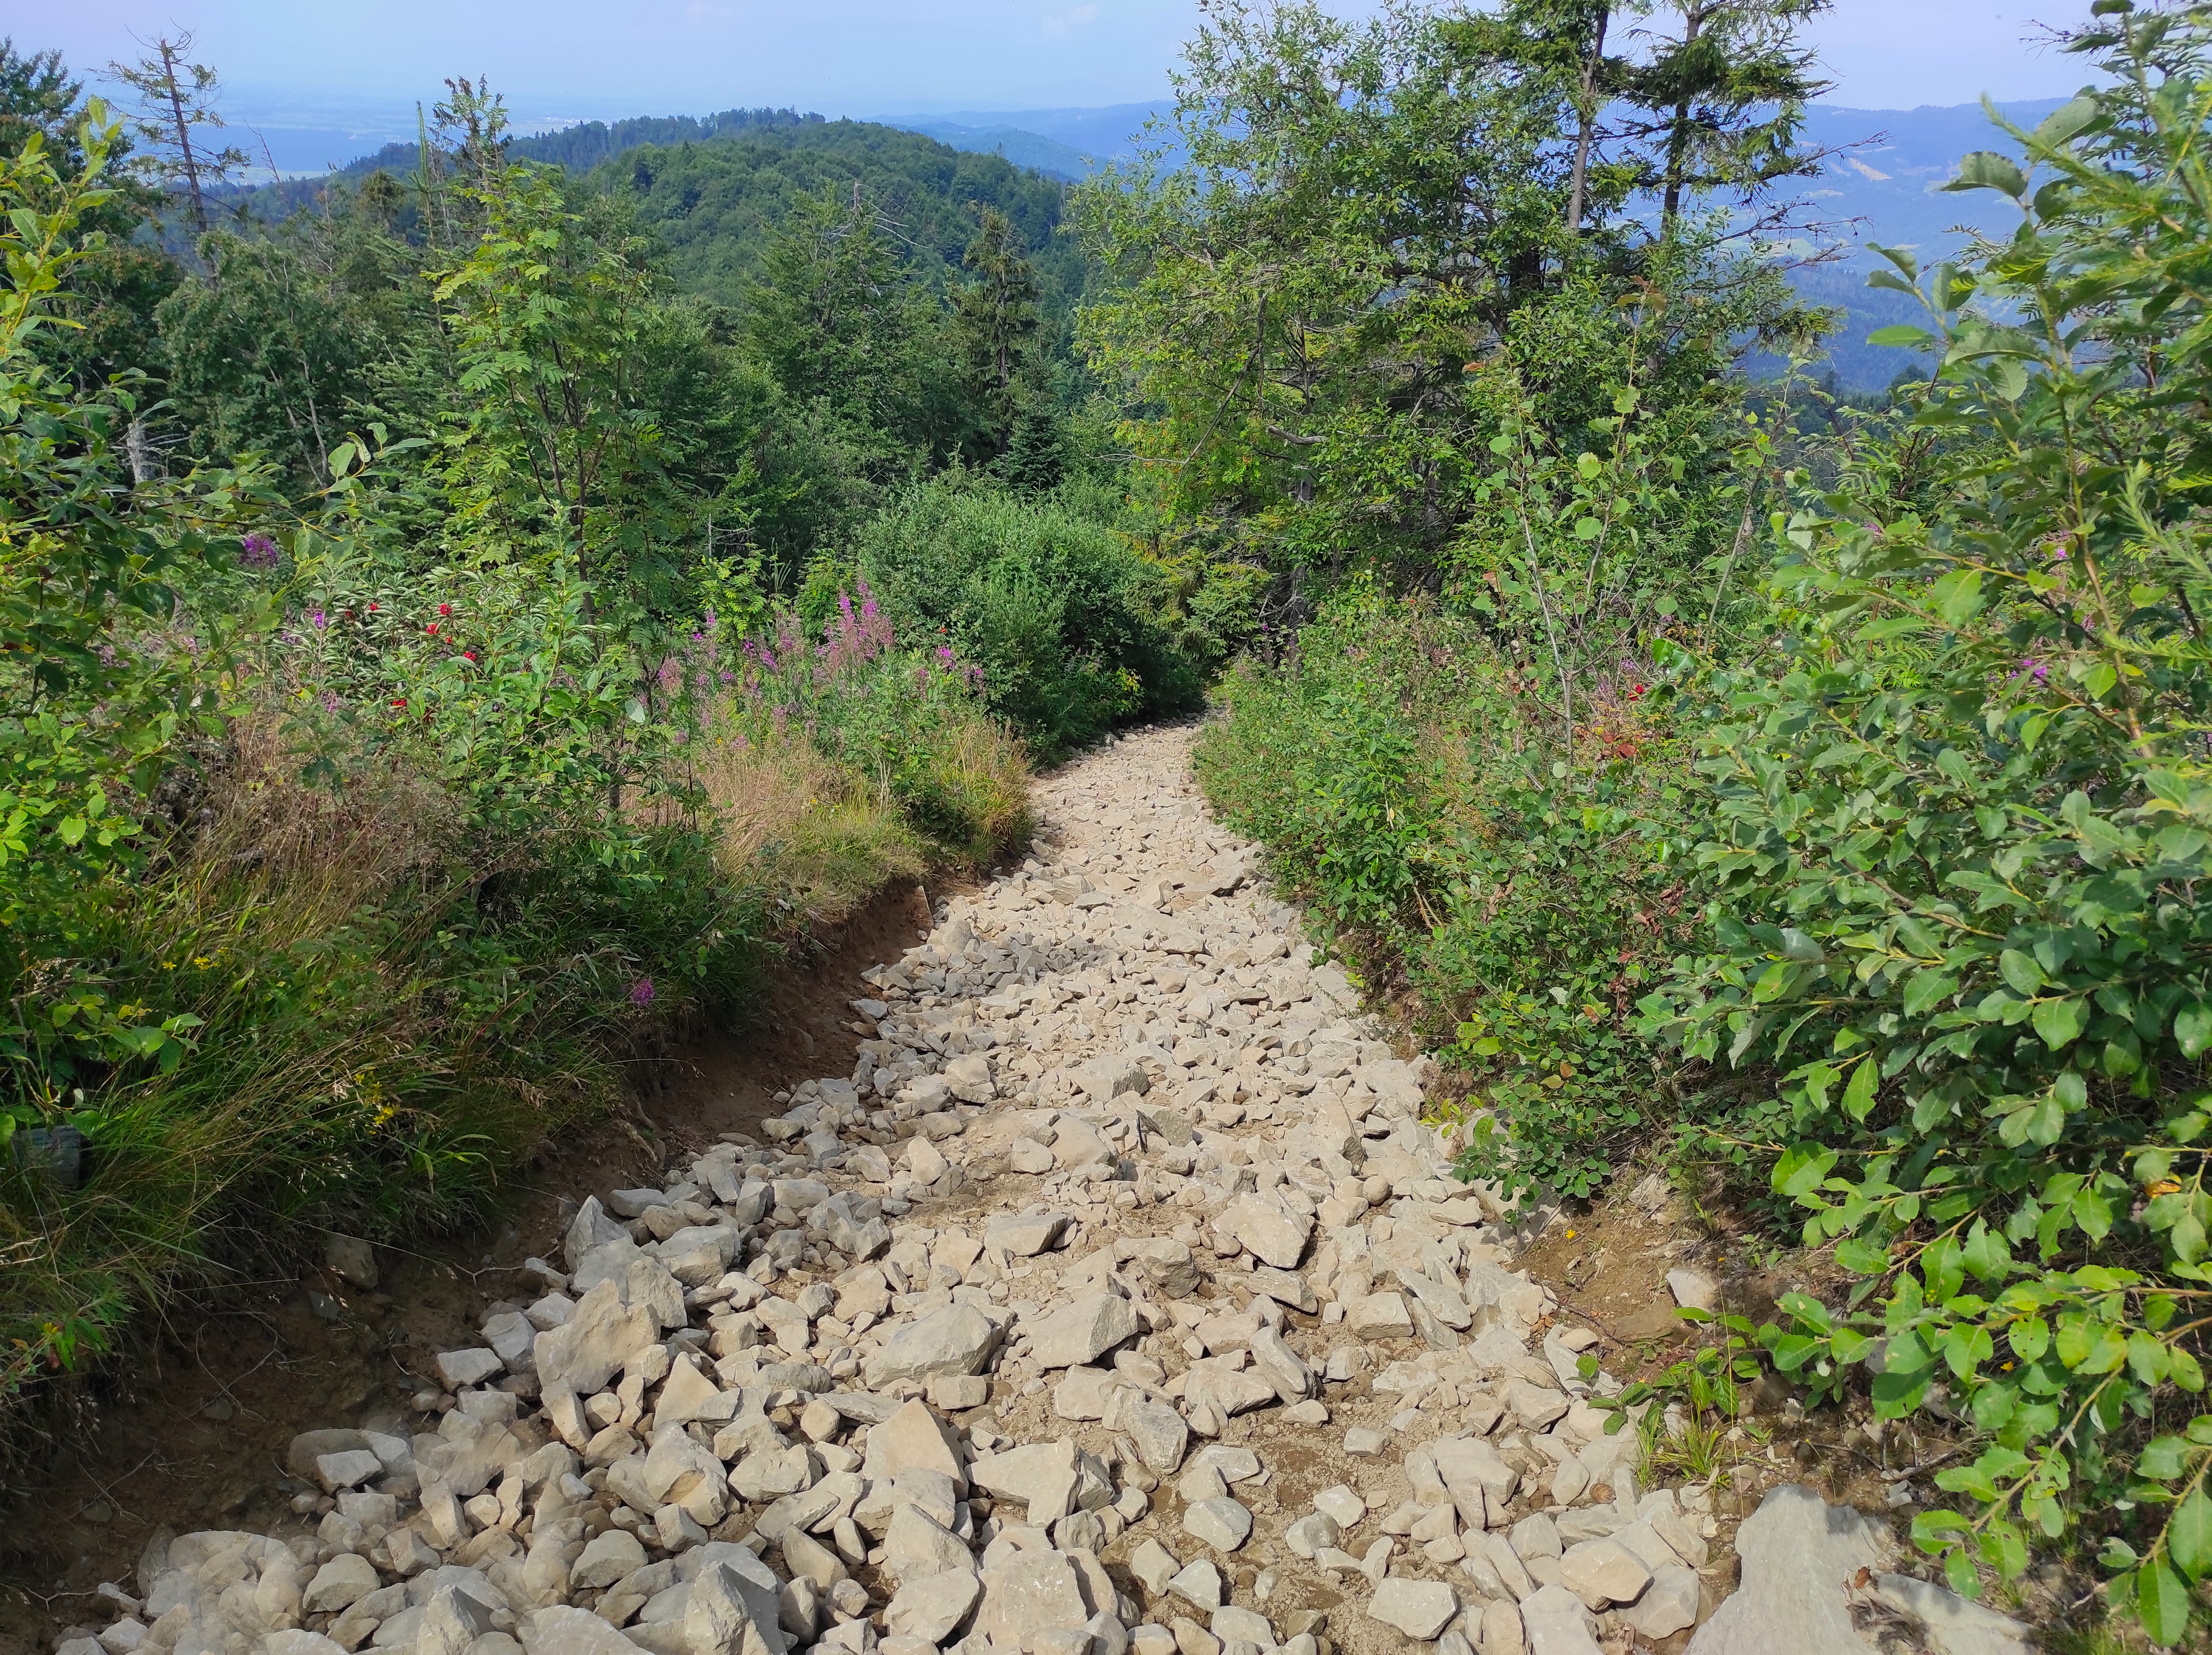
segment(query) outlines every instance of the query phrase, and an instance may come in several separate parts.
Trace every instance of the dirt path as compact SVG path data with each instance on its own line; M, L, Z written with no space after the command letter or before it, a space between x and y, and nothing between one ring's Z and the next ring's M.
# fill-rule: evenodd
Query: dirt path
M671 1157L629 1187L579 1175L558 1237L519 1227L505 1245L541 1244L489 1302L454 1291L442 1341L368 1398L333 1392L313 1434L268 1442L234 1480L248 1488L157 1536L64 1626L61 1655L321 1655L365 1648L450 1655L774 1655L812 1646L828 1655L1255 1655L1380 1652L1434 1640L1441 1655L1680 1649L1726 1591L1731 1489L1646 1484L1637 1432L1610 1433L1581 1358L1615 1352L1526 1273L1494 1202L1448 1178L1451 1144L1422 1120L1425 1065L1396 1054L1256 876L1254 851L1210 822L1188 776L1188 731L1128 737L1038 785L1039 843L1024 867L943 906L926 940L872 967L836 1015L808 1000L813 1071L762 1106L741 1052L664 1107Z

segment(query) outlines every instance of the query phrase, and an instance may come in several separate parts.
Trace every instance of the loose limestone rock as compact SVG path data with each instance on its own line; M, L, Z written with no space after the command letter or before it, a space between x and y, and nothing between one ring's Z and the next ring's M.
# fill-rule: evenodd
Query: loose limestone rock
M1082 1577L1069 1554L1048 1551L1016 1552L983 1570L981 1603L972 1628L1000 1647L1019 1647L1034 1633L1048 1629L1079 1629L1094 1612L1085 1599Z
M1735 1543L1742 1570L1740 1587L1692 1636L1689 1655L1760 1655L1781 1648L1797 1655L1864 1655L1865 1646L1853 1628L1846 1600L1846 1583L1863 1568L1879 1570L1892 1545L1887 1526L1848 1507L1831 1507L1812 1488L1786 1484L1772 1490L1739 1529Z
M1389 1576L1378 1584L1366 1610L1369 1616L1420 1641L1435 1640L1458 1611L1458 1602L1452 1587L1442 1582Z
M958 1569L910 1579L900 1586L884 1611L886 1628L891 1635L915 1638L933 1646L942 1642L967 1616L982 1594L981 1581L972 1569Z
M1300 1261L1313 1228L1312 1216L1293 1211L1278 1201L1249 1193L1234 1203L1220 1219L1218 1227L1264 1264L1283 1270L1294 1269Z
M902 1380L923 1379L939 1374L972 1374L980 1373L1000 1342L1000 1327L973 1306L954 1303L903 1326L866 1368L870 1388L879 1391Z
M1030 1359L1041 1367L1053 1369L1091 1363L1119 1345L1136 1337L1140 1330L1137 1312L1130 1301L1109 1292L1089 1295L1047 1317L1030 1331Z
M1520 1601L1519 1612L1528 1655L1605 1655L1595 1634L1595 1618L1582 1601L1564 1585L1554 1582L1534 1590ZM1771 1646L1768 1655L1794 1648L1786 1643Z
M1190 1505L1184 1513L1182 1525L1184 1531L1222 1553L1233 1552L1243 1545L1252 1533L1254 1520L1251 1512L1237 1500L1224 1495L1201 1500Z

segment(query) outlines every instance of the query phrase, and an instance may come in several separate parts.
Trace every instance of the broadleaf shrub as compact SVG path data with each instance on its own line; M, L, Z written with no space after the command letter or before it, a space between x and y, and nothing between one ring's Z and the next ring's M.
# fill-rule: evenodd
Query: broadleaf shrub
M2103 52L2117 79L2015 136L2033 167L1967 166L1958 187L1998 187L2021 206L2019 233L1923 282L1943 366L1913 410L1913 435L1946 446L1941 502L1923 514L1862 474L1784 520L1771 584L1781 658L1714 672L1698 764L1708 822L1695 855L1711 894L1712 940L1644 1002L1645 1028L1698 1058L1779 1074L1785 1138L1772 1155L1771 1188L1807 1213L1803 1236L1862 1278L1842 1315L1802 1300L1777 1365L1827 1387L1865 1363L1877 1413L1895 1418L1941 1400L1984 1436L1978 1457L1936 1476L1960 1507L1923 1511L1913 1533L1960 1590L2026 1568L2031 1546L2085 1523L2154 1640L2182 1640L2206 1571L2212 1415L2205 1407L2207 1048L2212 1048L2212 929L2197 900L2212 846L2212 776L2202 737L2212 697L2212 566L2199 497L2212 373L2212 180L2201 147L2212 103L2212 13L2199 6L2139 15L2123 6L2075 47ZM1893 252L1899 286L1922 273Z

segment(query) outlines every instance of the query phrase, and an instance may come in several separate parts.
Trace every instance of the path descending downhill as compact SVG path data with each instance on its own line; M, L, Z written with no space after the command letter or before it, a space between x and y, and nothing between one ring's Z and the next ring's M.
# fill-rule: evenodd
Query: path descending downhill
M1310 967L1297 913L1265 889L1253 850L1211 822L1188 776L1188 731L1139 732L1039 783L1034 859L947 910L926 943L874 972L857 1070L798 1086L760 1142L737 1135L670 1166L665 1186L581 1201L533 1302L494 1306L477 1346L443 1354L408 1420L337 1421L294 1440L286 1469L298 1526L282 1536L202 1532L157 1542L109 1597L113 1622L64 1639L60 1655L1325 1655L1435 1644L1438 1655L1571 1655L1682 1646L1722 1596L1711 1489L1640 1487L1635 1430L1608 1435L1577 1362L1597 1336L1552 1318L1553 1295L1511 1268L1516 1242L1488 1196L1450 1179L1446 1144L1422 1119L1425 1064L1395 1057L1333 967ZM1831 1646L1791 1632L1793 1652Z

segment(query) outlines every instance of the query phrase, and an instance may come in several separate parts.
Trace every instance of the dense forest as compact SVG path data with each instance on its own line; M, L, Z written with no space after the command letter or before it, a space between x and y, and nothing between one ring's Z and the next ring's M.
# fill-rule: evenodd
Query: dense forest
M1952 189L1996 191L2021 227L1936 270L1887 255L1893 394L1850 403L1822 389L1830 312L1771 254L1800 233L1818 74L1802 29L1820 0L1674 0L1622 11L1601 0L1509 0L1336 19L1313 4L1208 7L1154 152L1073 188L894 130L761 112L529 158L487 87L451 82L416 151L298 194L222 193L211 76L161 55L137 70L148 107L126 124L35 52L0 54L4 588L0 588L0 962L5 1389L21 1400L125 1335L133 1312L331 1215L371 1234L465 1213L544 1136L606 1104L629 1063L688 1026L742 1018L781 947L890 879L1018 846L1028 775L1128 721L1211 710L1199 766L1217 810L1267 847L1329 949L1456 1075L1462 1173L1531 1199L1591 1201L1640 1156L1802 1264L1807 1283L1621 1398L1690 1433L1729 1429L1754 1379L1968 1433L1911 1535L1969 1594L2055 1554L2100 1576L2094 1603L2166 1646L2190 1637L2212 1562L2212 1422L2203 1396L2212 944L2193 899L2212 846L2203 508L2212 5L2104 0L2066 45L2094 88L1960 162ZM66 1142L88 1172L44 1174Z

